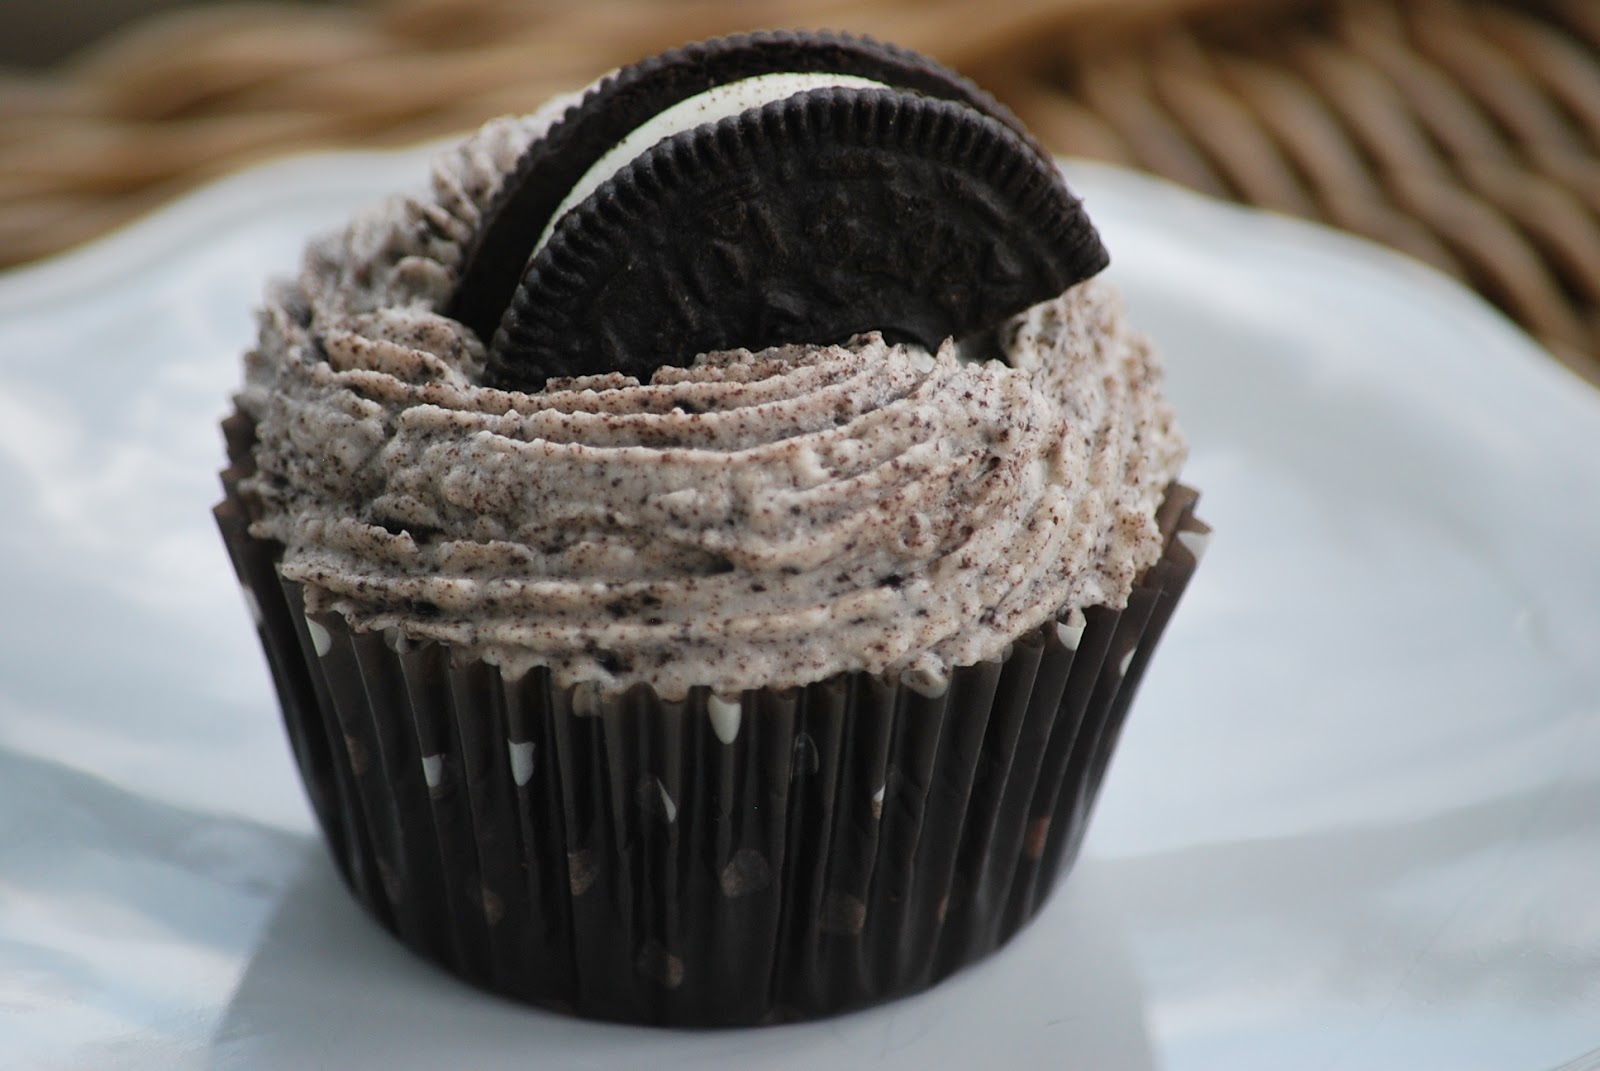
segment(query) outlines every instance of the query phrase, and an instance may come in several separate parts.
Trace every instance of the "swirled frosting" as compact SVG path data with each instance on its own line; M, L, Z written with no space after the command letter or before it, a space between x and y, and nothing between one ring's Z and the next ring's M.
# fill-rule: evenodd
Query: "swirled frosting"
M241 486L260 512L251 533L283 543L282 575L305 586L309 610L341 612L357 630L383 629L400 642L438 640L515 676L544 664L561 684L591 683L606 694L643 681L672 699L701 684L728 696L750 687L802 685L849 669L896 676L921 689L937 689L951 667L999 657L1024 630L1095 604L1123 606L1136 576L1160 557L1155 508L1183 462L1184 444L1159 389L1159 367L1146 340L1128 325L1113 290L1093 279L1009 321L999 333L1005 361L963 362L948 344L935 354L868 334L843 345L709 353L690 367L663 367L648 384L615 374L553 383L536 395L482 387L484 342L444 314L463 249L501 178L567 102L559 101L527 119L496 121L436 161L430 193L375 207L310 247L299 277L272 286L237 405L256 422L255 475Z

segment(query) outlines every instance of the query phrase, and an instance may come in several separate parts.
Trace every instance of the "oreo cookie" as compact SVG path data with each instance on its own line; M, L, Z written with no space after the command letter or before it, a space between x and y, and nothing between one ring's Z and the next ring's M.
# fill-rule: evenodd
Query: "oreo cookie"
M489 378L498 386L537 391L547 379L619 371L645 379L661 365L686 364L703 351L793 343L829 343L869 331L935 348L946 338L978 335L1100 270L1108 259L1093 228L1051 161L1010 113L970 83L916 53L844 35L779 32L691 45L625 69L596 88L524 156L501 190L465 260L451 314L490 339Z
M637 62L604 79L526 152L498 191L464 259L460 282L448 313L489 341L525 270L530 254L560 203L582 176L620 141L666 109L721 85L773 74L833 74L859 77L937 98L958 100L1006 124L1038 151L1018 119L976 85L916 52L866 38L827 32L765 31L690 44Z

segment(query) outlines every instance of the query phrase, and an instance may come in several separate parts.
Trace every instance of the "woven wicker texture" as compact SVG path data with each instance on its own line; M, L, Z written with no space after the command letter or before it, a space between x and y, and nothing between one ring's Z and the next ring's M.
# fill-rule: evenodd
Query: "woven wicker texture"
M404 143L464 129L494 114L526 110L553 92L579 86L610 67L690 39L770 25L829 26L863 31L932 53L976 79L1014 108L1052 149L1146 169L1216 196L1323 221L1396 247L1470 283L1588 379L1600 385L1600 3L1590 0L992 0L988 3L686 0L675 3L616 0L372 0L343 8L237 3L151 20L44 76L0 79L0 263L20 263L81 242L212 177L286 150Z

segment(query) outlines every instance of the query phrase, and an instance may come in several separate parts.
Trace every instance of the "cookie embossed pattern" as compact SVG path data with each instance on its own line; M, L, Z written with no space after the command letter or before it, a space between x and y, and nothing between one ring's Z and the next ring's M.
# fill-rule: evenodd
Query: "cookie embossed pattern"
M935 351L946 337L962 337L1056 294L1105 265L1105 253L1046 161L1033 155L1004 125L978 117L964 105L887 90L832 88L802 93L666 140L607 180L606 194L561 219L537 254L497 336L490 372L503 383L535 386L545 363L569 376L602 365L647 376L651 358L806 341L841 341L870 330Z
M301 276L273 287L227 433L230 463L217 519L257 620L297 763L334 857L357 899L407 946L471 982L523 1000L599 1018L678 1025L756 1024L833 1013L923 989L1006 941L1032 917L1073 858L1139 679L1205 544L1193 493L1176 482L1185 452L1149 345L1096 274L1107 257L1078 200L1016 120L969 83L901 49L838 35L772 33L689 46L612 75L574 104L493 123L436 163L432 194L377 207L309 248Z

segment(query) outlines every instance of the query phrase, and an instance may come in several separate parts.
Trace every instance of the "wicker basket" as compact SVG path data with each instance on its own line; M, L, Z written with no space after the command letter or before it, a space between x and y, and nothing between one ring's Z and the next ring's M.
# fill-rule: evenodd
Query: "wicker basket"
M521 110L635 57L691 39L765 25L829 26L863 31L930 52L997 92L1056 150L1144 168L1210 194L1328 223L1388 243L1470 283L1582 375L1600 385L1600 5L1590 0L1231 0L995 0L976 13L969 3L690 0L670 4L640 0L372 0L341 8L231 3L151 20L41 77L0 79L0 264L25 262L81 242L208 179L289 149L405 143L469 127L494 114Z

